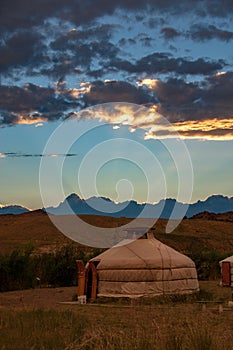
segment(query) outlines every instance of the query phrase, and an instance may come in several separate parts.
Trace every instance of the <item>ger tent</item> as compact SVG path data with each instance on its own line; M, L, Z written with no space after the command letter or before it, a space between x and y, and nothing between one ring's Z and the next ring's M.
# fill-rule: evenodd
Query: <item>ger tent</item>
M126 297L155 296L167 294L189 294L199 290L196 268L194 262L189 258L164 244L152 237L144 239L129 240L128 244L120 245L111 248L101 254L90 260L86 267L86 287L85 289L88 299L94 299L96 295L107 297Z
M228 257L223 260L219 262L221 269L221 285L224 286L229 286L233 287L233 255L229 257Z

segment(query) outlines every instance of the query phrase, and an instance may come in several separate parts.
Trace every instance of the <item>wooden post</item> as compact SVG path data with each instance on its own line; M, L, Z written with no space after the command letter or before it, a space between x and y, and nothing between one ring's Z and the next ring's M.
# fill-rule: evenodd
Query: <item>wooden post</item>
M77 260L76 263L77 263L78 273L78 297L81 296L83 296L85 293L85 268L84 264L82 260Z

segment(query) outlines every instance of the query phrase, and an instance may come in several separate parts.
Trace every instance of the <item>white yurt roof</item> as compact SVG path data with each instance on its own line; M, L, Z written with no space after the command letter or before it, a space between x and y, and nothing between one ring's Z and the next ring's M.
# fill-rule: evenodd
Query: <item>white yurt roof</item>
M127 240L127 244L115 246L90 260L93 261L101 261L98 265L98 269L109 269L113 268L118 269L122 268L126 269L135 268L141 269L146 268L170 268L193 267L194 265L193 261L188 257L182 254L170 247L153 238L148 239Z

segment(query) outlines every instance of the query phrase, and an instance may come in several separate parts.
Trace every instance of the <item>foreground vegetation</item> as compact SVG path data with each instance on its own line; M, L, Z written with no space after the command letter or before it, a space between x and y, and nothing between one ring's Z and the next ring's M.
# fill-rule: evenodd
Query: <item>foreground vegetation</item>
M91 251L93 252L86 253L81 249L72 244L69 244L57 249L53 252L40 254L41 255L35 255L33 246L29 245L15 249L12 253L0 256L0 292L38 287L49 286L55 287L60 286L68 286L77 285L77 273L76 260L80 259L85 262L99 253L98 249Z
M76 260L80 259L85 262L102 251L96 248L86 252L74 244L68 244L60 248L57 248L54 252L44 253L38 255L34 253L34 249L32 245L27 245L23 247L15 249L12 253L4 255L0 255L0 292L38 287L49 286L55 287L64 286L70 286L77 285L77 273ZM195 262L197 269L199 280L218 279L220 276L219 261L232 253L223 253L211 250L203 249L201 250L189 250L188 254Z
M0 350L23 350L27 349L46 350L150 350L233 350L233 336L232 332L233 310L219 314L216 309L203 312L197 304L167 302L166 304L144 305L133 306L118 304L74 306L64 310L32 310L10 311L0 310L0 327L1 331L0 344Z
M51 286L56 287L77 285L77 270L75 260L80 258L85 262L95 255L99 254L101 250L83 246L81 244L72 242L60 232L56 228L51 222L47 214L39 210L37 211L20 215L0 215L0 292L14 290L31 288L39 286ZM153 231L157 239L180 252L189 256L196 264L199 280L219 279L219 261L233 254L233 222L199 219L184 219L176 229L171 234L165 234L167 220L160 219L155 223ZM80 218L94 226L107 227L116 227L127 223L131 219L123 218L116 218L84 215Z
M198 294L191 296L176 296L144 301L140 303L132 303L128 300L99 300L95 303L84 305L68 305L58 304L58 300L64 300L62 294L67 288L58 291L53 288L29 289L36 287L56 287L77 285L77 272L75 260L80 259L87 261L92 257L100 253L100 250L86 248L76 243L69 243L69 240L57 232L44 213L33 213L15 217L6 216L1 218L0 233L1 246L0 253L0 292L27 289L27 291L4 293L0 305L0 350L139 350L233 350L233 309L227 308L227 301L231 299L230 290L218 287L219 272L219 261L233 253L232 223L200 220L184 220L172 234L164 235L166 221L160 220L155 228L155 236L164 243L191 257L196 265L199 279L204 286ZM101 226L103 222L110 227L117 224L112 218L91 217ZM208 304L206 312L202 311L200 300L215 301ZM220 313L216 301L223 302L224 311ZM43 304L39 298L32 299L39 294L43 296ZM54 303L49 303L47 292ZM76 300L74 293L70 300ZM217 281L210 284L209 279ZM28 300L33 301L29 306ZM39 309L39 304L44 309ZM29 246L26 242L31 242Z

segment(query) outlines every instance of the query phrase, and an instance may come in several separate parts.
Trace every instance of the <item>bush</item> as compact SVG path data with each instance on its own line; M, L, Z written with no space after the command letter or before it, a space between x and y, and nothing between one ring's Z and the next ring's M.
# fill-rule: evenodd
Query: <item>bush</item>
M219 262L228 256L232 254L230 253L223 253L225 254L216 251L210 250L203 250L201 251L192 251L188 254L191 259L195 262L198 276L199 281L200 280L206 280L213 279L215 280L220 278L220 269Z
M34 274L35 265L34 264L35 262L31 255L33 247L29 245L23 249L19 248L15 250L8 256L0 256L0 281L1 279L0 290L1 292L9 290L21 289L25 289L34 287L35 283Z
M26 289L35 287L36 285L57 287L64 286L70 286L77 285L77 273L76 260L80 259L85 262L91 258L95 252L90 255L86 254L72 243L59 249L52 253L47 253L40 255L33 254L34 247L30 245L23 248L18 248L9 255L4 256L0 256L0 291L2 292L11 290Z

